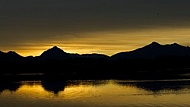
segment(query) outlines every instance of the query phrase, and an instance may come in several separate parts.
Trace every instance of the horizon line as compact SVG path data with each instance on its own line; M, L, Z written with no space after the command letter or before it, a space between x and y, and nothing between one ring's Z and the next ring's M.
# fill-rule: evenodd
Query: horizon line
M13 50L8 51L4 51L0 50L0 52L6 53L13 52L14 52L19 55L23 57L31 57L29 56L35 57L39 56L44 52L48 50L56 47L69 54L76 54L80 55L89 54L96 54L105 55L110 57L114 55L118 53L125 52L130 52L138 49L149 45L152 44L157 44L162 45L162 46L175 44L186 47L190 47L187 45L188 46L182 45L180 44L175 42L168 44L169 43L165 44L160 44L159 42L153 41L148 44L140 47L139 47L135 49L133 49L129 51L121 51L115 52L115 54L107 55L109 54L95 52L87 53L82 53L72 52L68 52L61 48L57 45L52 45L51 48L49 48L43 51L38 55L22 55L17 52Z

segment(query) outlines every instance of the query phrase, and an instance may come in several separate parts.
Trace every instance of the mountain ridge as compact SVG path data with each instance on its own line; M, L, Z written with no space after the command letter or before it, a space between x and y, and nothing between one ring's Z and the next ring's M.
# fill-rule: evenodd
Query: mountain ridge
M140 48L138 48L134 50L126 52L123 52L117 53L111 56L112 57L116 59L120 59L122 58L126 59L143 58L147 59L151 58L155 58L161 56L189 56L190 54L190 47L180 45L176 43L170 44L168 44L162 45L157 42L153 42Z
M98 55L103 57L108 57L116 59L125 58L125 59L128 58L154 58L160 56L158 55L163 55L170 56L168 55L177 56L185 56L190 55L190 47L188 46L184 46L177 43L167 44L163 45L157 42L154 41L149 44L138 48L130 51L117 52L117 53L110 56L105 54L97 53L84 54L72 53L68 53L63 50L57 46L53 46L53 47L46 50L41 53L40 55L36 56L25 56L25 57L19 54L14 51L10 51L6 52L0 51L0 59L1 57L1 56L6 54L6 56L14 56L26 58L29 57L41 57L44 59L49 59L47 58L55 59L59 59L59 58L63 59L67 59L72 57L89 56L98 56Z
M33 56L23 57L17 54L16 52L12 51L5 53L0 51L0 60L1 70L0 74L4 74L33 73L43 73L53 75L51 74L56 74L56 77L64 75L65 78L84 78L88 79L97 78L95 79L102 78L132 78L132 79L145 78L153 79L157 78L161 79L166 78L173 78L178 77L182 74L190 73L190 47L177 44L177 43L162 45L156 42L152 42L152 43L136 49L132 51L124 52L118 52L112 56L108 56L104 54L93 53L91 54L78 54L68 53L64 51L60 48L56 46L46 50L41 55L34 57Z

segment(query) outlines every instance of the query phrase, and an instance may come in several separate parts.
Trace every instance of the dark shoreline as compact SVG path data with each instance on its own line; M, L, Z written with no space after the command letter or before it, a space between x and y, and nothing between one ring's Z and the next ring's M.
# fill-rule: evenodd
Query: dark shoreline
M144 71L132 73L115 74L111 73L113 74L73 74L55 73L14 73L4 74L0 74L0 81L24 81L41 80L57 81L62 80L108 80L112 79L121 80L163 80L168 79L166 80L175 79L190 79L190 75L189 70L185 72L181 73L179 70L178 72L174 70L167 70L169 71L155 72L155 71L150 72L146 72ZM172 72L174 73L171 73Z
M178 60L172 61L175 59L171 60L161 60L160 58L158 62L156 59L152 60L145 60L139 59L137 60L123 60L115 61L117 60L112 61L108 60L94 60L90 61L88 60L76 62L76 60L70 61L50 60L43 62L35 62L31 63L21 62L1 63L1 70L0 75L3 80L3 78L14 79L21 78L28 79L26 78L33 79L32 78L57 79L138 79L153 79L165 79L186 78L190 78L189 73L190 75L190 68L189 63L184 60L183 62ZM26 75L26 74L30 74L31 75Z

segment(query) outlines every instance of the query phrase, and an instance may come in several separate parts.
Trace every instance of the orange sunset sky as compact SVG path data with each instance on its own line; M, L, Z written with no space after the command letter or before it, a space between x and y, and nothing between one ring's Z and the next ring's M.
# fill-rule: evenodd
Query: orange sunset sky
M35 56L39 55L44 51L56 45L57 46L66 52L83 54L86 53L98 53L110 55L123 51L130 51L148 44L154 41L158 42L161 44L169 44L175 42L186 46L190 46L190 0L0 0L0 50L5 52L10 51L15 51L19 54L25 56L31 55Z

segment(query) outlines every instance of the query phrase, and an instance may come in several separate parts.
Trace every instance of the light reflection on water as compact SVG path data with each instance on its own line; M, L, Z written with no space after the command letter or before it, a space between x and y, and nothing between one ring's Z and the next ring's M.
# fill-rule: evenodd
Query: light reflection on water
M61 107L65 106L69 107L88 106L92 107L93 106L103 106L101 107L109 106L113 106L117 107L124 106L143 106L141 107L148 106L190 106L189 101L190 103L190 80L175 80L169 81L165 80L161 81L145 81L113 80L68 80L66 81L25 81L9 83L10 82L1 82L0 87L0 107L43 107L41 106L48 107Z

